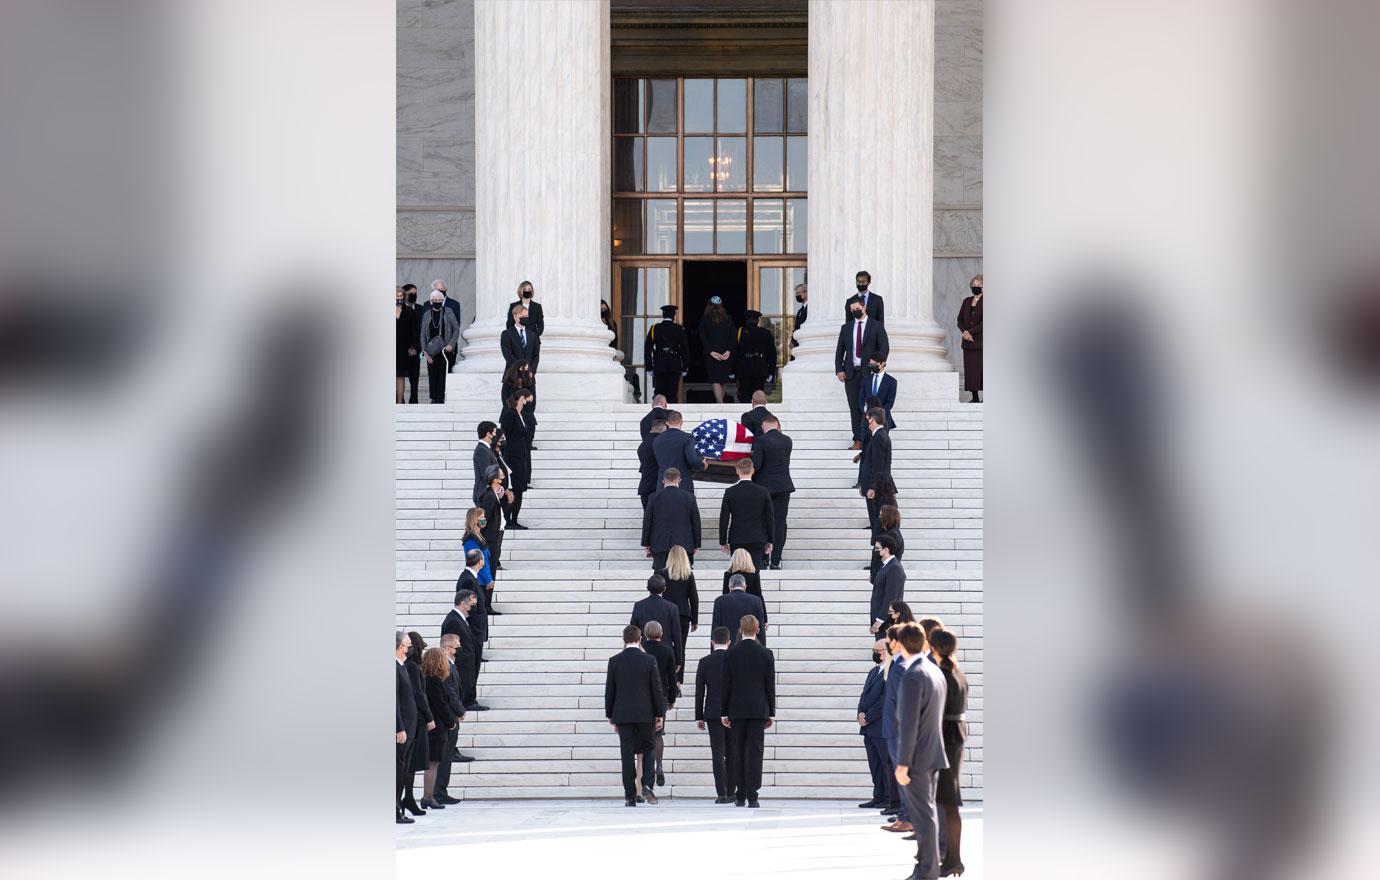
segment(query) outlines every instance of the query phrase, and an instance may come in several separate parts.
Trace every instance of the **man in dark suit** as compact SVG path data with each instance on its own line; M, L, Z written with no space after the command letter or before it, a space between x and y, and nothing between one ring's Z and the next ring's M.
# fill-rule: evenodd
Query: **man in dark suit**
M762 389L769 379L774 379L778 364L776 345L771 332L757 325L762 313L749 309L745 314L744 325L738 332L734 352L734 372L737 382L738 402L743 403L751 401L754 394Z
M476 429L478 440L473 452L474 486L472 496L478 494L479 490L487 485L485 475L490 467L497 467L499 463L498 458L492 447L493 441L498 428L496 423L487 420L479 422Z
M653 571L664 568L670 549L676 545L683 546L692 562L696 551L701 545L701 518L695 498L680 488L680 473L675 467L665 469L662 489L650 498L644 511L641 541L644 551L652 560Z
M462 701L467 711L484 711L489 708L477 702L477 680L480 644L467 618L479 599L474 591L467 590L456 595L453 608L447 615L442 624L442 635L454 634L461 640L457 658L464 686Z
M764 391L754 391L751 401L754 407L741 415L738 422L748 429L755 437L761 432L763 421L768 417L772 415L767 408L767 398Z
M868 442L861 455L858 488L866 500L869 521L875 532L877 519L876 493L873 487L876 479L883 476L890 477L892 469L892 446L888 431L885 427L886 414L881 407L874 407L866 412L866 425L868 433Z
M452 764L458 759L464 762L474 761L473 757L460 755L456 747L458 741L459 723L448 730L445 747L439 759L432 800L443 805L459 804L460 800L449 796L448 789L452 773ZM452 633L443 635L438 644L448 661L451 674L442 687L449 710L457 719L463 720L465 713L464 704L461 694L460 674L454 659L459 647L459 636Z
M534 375L538 370L541 340L539 334L529 329L527 325L528 312L525 307L519 305L513 307L510 317L512 324L503 331L500 338L500 348L505 361L505 366L510 366L515 361L524 359L528 361Z
M799 306L795 314L791 343L791 349L797 348L799 344L795 337L795 332L806 322L808 315L808 289L806 283L800 283L795 286L795 299ZM792 353L791 360L794 357Z
M774 512L771 495L767 488L752 481L753 464L751 459L744 458L736 461L734 465L739 481L724 491L719 520L719 543L726 554L741 548L746 549L759 569L764 566L763 557L772 550L771 540L775 530Z
M768 622L767 613L762 598L746 592L746 579L740 574L734 574L729 581L729 592L721 595L715 599L711 621L711 631L722 626L728 629L736 643L739 624L744 615L755 616L761 625L760 630L761 642L765 645L765 632Z
M854 300L851 306L851 319L843 324L840 330L836 346L835 365L836 376L844 385L852 422L853 444L850 449L861 449L862 429L862 413L859 408L860 395L867 373L867 364L875 357L884 362L889 355L889 339L882 323L867 316L861 303Z
M630 616L630 625L636 626L645 631L649 622L655 621L662 627L663 640L672 650L674 655L682 653L676 647L684 644L680 624L679 610L677 606L665 598L666 582L660 575L652 575L647 582L648 596L635 603ZM668 693L668 702L674 702L674 697Z
M869 801L859 804L860 808L875 809L888 805L891 771L882 721L886 681L882 673L886 642L880 640L873 646L872 657L875 666L869 670L858 704L857 716L860 727L859 733L863 738L873 785L873 795Z
M769 569L780 569L783 551L787 535L787 520L791 495L795 490L790 471L790 464L793 445L791 438L781 432L779 420L773 415L768 414L761 425L762 431L754 437L752 457L754 468L753 481L765 487L769 491L773 506L774 530L770 537L770 550L768 564Z
M644 363L652 374L654 391L657 395L666 397L668 401L679 401L680 384L688 359L688 339L684 329L674 320L679 307L665 304L661 308L663 320L649 329L644 344Z
M544 333L544 316L541 304L533 299L534 289L530 281L523 281L520 286L519 293L519 299L509 304L506 328L510 329L514 327L514 311L517 306L521 305L528 311L527 329L539 337Z
M468 590L476 594L476 604L467 616L467 621L475 635L479 646L478 661L481 665L484 661L483 646L488 642L489 630L489 616L485 601L485 594L478 580L478 574L484 565L484 558L481 550L475 549L466 552L465 561L466 566L458 577L455 589L457 595L463 591Z
M904 601L904 590L906 579L906 573L899 559L895 559L896 543L890 535L881 535L874 541L874 548L878 550L881 560L881 565L878 569L873 583L870 604L871 633L876 634L890 618L889 609L896 602Z
M906 670L899 687L896 709L897 741L897 758L894 774L907 801L917 842L916 868L911 876L912 880L932 880L939 877L939 848L936 797L937 773L949 766L943 744L942 727L947 686L941 670L926 656L926 641L923 629L914 623L900 624L898 635Z
M692 435L682 430L683 420L682 414L674 410L667 410L667 430L653 441L653 453L656 459L658 472L664 473L668 468L677 468L681 473L682 481L681 489L693 496L694 492L693 472L707 470L707 460L695 450L696 442Z
M721 723L729 732L729 748L737 778L732 780L735 790L735 806L759 807L758 792L761 786L762 766L764 751L764 732L773 725L775 710L774 658L771 651L755 641L760 626L757 618L749 614L742 617L739 623L739 639L728 651L724 660Z
M652 422L649 431L645 433L637 449L639 464L639 482L638 493L644 512L647 508L649 499L657 490L659 473L652 445L655 438L666 430L666 422L661 419Z
M858 303L862 305L868 317L874 320L879 324L884 324L885 320L883 298L879 295L869 291L871 276L865 269L857 273L855 278L857 293L850 296L845 303L845 315L851 314L851 309L854 303Z
M861 398L859 408L864 413L874 406L879 406L886 412L885 426L889 431L895 428L892 411L896 398L898 384L896 378L886 373L886 360L874 353L868 363L868 374L864 379L860 390Z
M733 799L730 784L736 777L726 763L726 744L727 730L718 721L724 714L722 701L723 665L732 635L726 627L718 626L711 633L711 652L698 660L695 681L695 701L694 716L698 729L709 734L712 767L716 791L716 804L727 804Z
M623 631L623 651L610 658L606 675L605 704L606 717L619 734L622 775L626 806L635 807L638 799L637 756L641 757L643 769L651 768L655 759L655 733L662 727L666 710L666 701L660 685L656 661L640 649L642 634L638 627L629 624Z
M899 643L894 632L900 624L885 626L878 633L879 639L887 645L887 657L882 663L890 669L885 677L882 724L882 729L887 748L889 773L888 802L882 809L883 815L894 815L894 821L883 829L894 832L909 833L914 830L905 800L901 795L901 788L894 775L895 760L897 752L896 702L900 684L904 673Z
M640 435L643 440L647 440L651 432L650 428L655 421L665 421L667 417L667 402L664 395L655 395L652 400L652 409L640 419Z
M395 820L397 824L412 824L414 820L405 814L403 807L404 792L410 777L409 767L413 743L410 737L417 727L417 703L410 679L404 665L411 642L404 631L396 630L395 635L396 718L396 777Z

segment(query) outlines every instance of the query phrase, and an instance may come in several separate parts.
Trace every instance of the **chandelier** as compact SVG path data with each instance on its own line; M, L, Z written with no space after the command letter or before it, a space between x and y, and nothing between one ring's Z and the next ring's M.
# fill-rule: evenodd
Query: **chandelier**
M710 176L716 182L721 183L727 180L730 174L732 159L732 155L719 155L709 157L709 162L711 167Z

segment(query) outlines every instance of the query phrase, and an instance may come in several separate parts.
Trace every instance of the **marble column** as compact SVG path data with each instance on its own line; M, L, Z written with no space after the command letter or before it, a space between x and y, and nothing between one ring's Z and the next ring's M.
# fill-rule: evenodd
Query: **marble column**
M464 359L451 377L456 397L498 400L498 389L504 364L497 344L520 281L531 281L546 322L537 381L539 399L622 400L624 383L607 330L599 319L599 301L610 296L610 163L609 146L611 91L609 0L475 0L476 135L476 320L465 332Z
M791 399L844 392L834 373L834 354L846 298L856 292L854 277L859 269L871 272L873 292L883 295L890 348L888 371L899 377L905 397L958 398L957 374L946 355L943 330L935 323L932 299L934 0L810 0L808 33L810 220L808 239L810 309L808 322L796 334L795 361L784 370L783 393Z

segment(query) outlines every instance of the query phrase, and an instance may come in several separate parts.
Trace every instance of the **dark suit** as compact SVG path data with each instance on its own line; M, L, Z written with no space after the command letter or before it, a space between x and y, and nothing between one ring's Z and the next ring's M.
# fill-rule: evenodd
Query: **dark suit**
M732 591L715 598L712 616L711 629L723 626L729 629L734 644L738 641L741 618L746 615L751 614L757 618L763 631L758 638L764 638L764 632L767 622L767 613L762 599L744 591Z
M693 560L694 553L701 545L701 518L694 496L677 487L665 487L650 498L644 511L641 538L642 546L651 548L653 570L665 567L667 555L673 546L682 546Z
M678 401L682 374L688 361L688 339L684 329L672 319L665 319L649 329L644 344L644 363L652 373L654 393L665 395L669 402Z
M879 663L869 670L858 704L857 713L864 715L867 724L860 726L859 732L863 737L873 784L873 800L886 803L889 795L889 780L891 769L882 722L886 682L882 675L882 667Z
M410 760L418 725L418 715L417 704L410 677L403 664L395 662L396 690L396 731L407 733L407 742L396 745L396 786L395 809L400 812L405 789L411 777Z
M523 328L525 333L520 334L515 326L504 330L500 338L500 348L507 366L518 360L525 359L529 361L533 374L537 372L540 355L541 338L539 334L528 328Z
M802 327L808 317L808 303L803 303L796 312L792 334L791 346L792 350L800 344L795 338L795 331Z
M765 418L774 415L763 405L759 405L741 415L738 422L745 427L756 437L762 432L762 423Z
M482 441L477 441L473 454L474 480L474 488L472 492L472 499L482 489L486 487L484 476L485 471L490 467L500 465L498 457L490 445Z
M900 663L900 656L896 655L883 663L891 663L890 670L886 677L883 702L882 729L888 754L888 764L894 773L897 743L896 712L896 702L903 673ZM910 820L906 799L902 797L900 787L893 775L888 775L889 794L888 803L900 805L896 816L905 822Z
M737 385L738 399L740 403L750 402L753 393L763 389L768 378L775 376L777 365L777 350L772 334L764 328L753 324L740 329L734 350L734 368Z
M653 407L650 412L643 416L640 422L640 436L645 441L651 437L651 425L653 421L666 419L667 410L661 407Z
M760 568L763 563L764 545L770 542L775 531L775 517L771 495L767 488L749 480L741 480L725 490L722 500L719 523L719 544L729 544L731 550L746 548L752 557L754 565Z
M904 590L906 579L906 574L902 563L893 557L890 562L883 564L875 575L871 593L869 625L878 620L885 622L889 620L889 607L896 602L904 601Z
M866 500L866 505L871 532L876 533L878 526L878 513L880 505L878 498L866 498L868 490L872 488L879 477L890 477L892 469L892 447L888 429L881 427L868 434L862 450L859 466L859 490Z
M914 876L926 879L939 877L939 850L936 799L937 773L948 766L943 743L942 723L946 694L945 680L940 668L924 657L914 658L899 685L896 704L897 750L896 765L908 767L910 783L903 787L917 841L917 868Z
M868 400L875 398L886 413L885 427L892 431L896 426L891 415L896 397L898 384L896 378L888 374L884 373L879 376L869 372L862 381L860 391L859 410L865 414Z
M736 799L755 801L761 785L765 722L775 714L775 682L774 659L771 651L752 639L743 639L727 651L724 663L721 717L727 717L733 723L728 732L730 761L736 772L733 780Z
M698 661L695 679L695 695L694 720L705 722L710 741L711 760L717 797L733 796L729 780L735 778L726 768L726 749L727 729L723 727L720 719L724 713L722 702L723 665L727 655L726 649L722 650L713 649Z
M845 300L845 320L851 318L851 307L854 302L862 300L865 302L865 308L868 318L884 325L885 319L883 298L875 293L867 292L865 298L863 294L855 293Z
M458 723L465 714L461 676L458 666L453 662L449 662L450 676L444 683L445 689L445 697L451 713L455 716L455 727L448 732L445 747L438 768L434 792L437 798L448 795L448 788L452 770L452 756L458 741Z
M680 428L668 428L664 433L654 438L652 447L658 470L658 484L667 468L676 467L681 473L681 489L694 496L693 472L705 470L703 457L695 451L695 440L693 436Z
M485 592L479 583L477 576L467 568L462 570L457 580L456 587L456 595L462 590L472 590L476 595L476 604L469 614L468 622L477 639L479 648L478 655L478 661L483 662L483 646L488 640L489 635L488 626L489 620Z
M637 451L639 463L639 479L638 494L644 510L648 507L648 498L654 493L660 480L658 476L655 457L652 451L652 439L650 435L640 442Z
M462 704L467 706L477 702L477 679L480 644L473 630L463 616L453 608L443 621L442 634L455 634L460 638L460 644L456 657L456 662L461 678L461 696Z
M885 361L889 355L889 339L882 323L874 319L869 319L863 324L861 346L857 345L856 320L847 320L840 329L835 356L835 372L845 374L845 391L853 421L853 435L855 440L861 440L863 429L862 414L859 410L859 395L868 373L869 360L874 357L880 361ZM855 354L859 356L859 363L854 363Z
M681 632L679 610L676 605L661 596L649 595L634 604L629 622L645 631L647 622L656 621L661 625L663 632L662 640L675 651L676 647L683 644L683 636Z
M544 333L544 313L541 304L533 300L529 300L525 305L529 313L526 322L527 328L539 337ZM508 304L507 313L506 328L510 329L515 327L512 310L523 301L516 300Z
M655 762L655 719L666 715L666 705L656 661L636 646L631 646L610 658L606 675L605 704L606 717L618 728L623 782L626 800L634 800L638 794L636 784L636 754L643 755L643 765L649 773Z
M777 428L754 437L752 454L755 470L753 481L766 487L771 494L775 526L771 539L772 547L769 563L776 566L780 565L788 530L787 526L790 498L795 489L790 473L790 463L794 442Z

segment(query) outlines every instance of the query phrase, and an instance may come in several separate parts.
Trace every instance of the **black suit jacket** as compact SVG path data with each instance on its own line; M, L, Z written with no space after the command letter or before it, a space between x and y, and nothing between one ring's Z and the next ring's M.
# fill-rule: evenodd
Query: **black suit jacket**
M884 738L882 721L886 681L882 674L882 665L876 664L868 673L858 704L857 713L864 715L867 724L860 726L859 734L875 738Z
M734 642L738 641L741 618L746 615L753 614L764 628L768 621L764 602L761 597L753 595L745 591L731 591L726 594L722 594L714 600L711 629L723 626L729 629Z
M529 329L535 332L537 336L541 336L544 331L544 314L540 302L533 300L527 304L529 315L526 323ZM515 300L508 305L507 313L506 328L510 329L516 327L512 314L513 308L520 304L522 300Z
M651 426L652 422L659 419L664 421L667 413L666 409L659 407L653 407L651 411L642 417L640 421L640 436L645 441L651 437Z
M480 645L475 633L466 620L457 611L452 608L443 621L442 635L455 633L460 639L459 651L472 657L477 662L479 655Z
M639 481L638 492L639 496L652 495L656 490L658 480L656 460L652 450L652 439L650 434L639 443L637 451L639 463Z
M472 497L485 486L484 473L488 467L499 465L498 456L490 446L482 441L477 441L473 452L474 482L474 488L472 492Z
M860 492L865 495L867 490L871 487L878 476L890 476L892 463L892 445L886 427L881 427L871 434L863 449L859 472Z
M416 699L412 686L410 677L404 665L395 661L396 671L396 730L406 732L410 741L414 737L417 725L418 715Z
M641 540L642 546L651 548L654 553L669 551L673 546L680 545L688 551L699 549L701 545L701 517L694 496L677 487L663 487L662 491L651 496L644 512Z
M773 415L765 406L757 406L741 415L739 421L746 428L756 437L762 432L762 421L767 417Z
M870 605L871 622L889 620L888 609L893 603L904 600L904 588L906 580L906 573L902 564L899 560L894 559L879 568L875 577L872 589Z
M530 363L533 373L537 372L540 355L540 348L541 342L540 335L529 328L526 334L526 346L523 345L516 327L510 327L504 330L500 338L500 346L506 365L511 365L515 360L526 359Z
M653 439L652 447L658 470L658 485L667 468L676 467L681 473L681 488L690 495L694 494L693 472L705 470L703 459L695 450L695 439L691 434L679 428L668 428L665 432Z
M606 718L615 723L653 723L656 717L665 717L666 704L656 660L635 646L627 648L610 658L606 675L605 704Z
M869 291L865 308L868 318L876 321L880 324L884 323L885 319L883 298L877 294ZM851 320L851 305L862 298L859 294L855 293L845 301L845 320Z
M424 682L425 692L429 708L438 727L448 730L454 727L459 720L447 693L447 680L426 676Z
M854 321L850 319L841 326L836 348L835 361L835 372L843 372L848 379L855 377L855 370L858 375L867 375L869 358L876 357L883 362L889 357L889 338L882 323L874 319L869 319L864 325L861 353L861 362L856 368L853 362L852 351L855 333Z
M775 717L774 655L754 639L745 639L730 647L726 654L723 673L722 712L731 720L764 719Z
M897 394L897 379L889 374L882 375L876 395L872 394L873 375L869 373L864 376L859 392L859 409L865 412L869 400L874 399L886 411L886 422L885 427L893 430L896 426L891 414Z
M698 661L695 680L695 693L694 720L699 721L710 720L713 724L724 715L722 700L723 668L727 655L727 650L713 650Z
M483 530L483 536L488 547L493 548L500 539L502 532L503 512L508 506L505 496L496 495L489 487L485 486L478 491L473 499L475 505L481 508L485 512L486 524Z
M653 657L657 664L660 683L668 708L674 707L677 683L675 649L661 641L650 641L644 640L643 647L647 654Z
M695 579L693 572L686 581L676 581L671 579L666 569L657 569L656 574L661 575L667 582L667 588L664 597L678 608L679 613L682 618L688 618L692 624L698 625L698 607L699 601ZM689 633L683 631L682 635L688 640Z
M477 598L475 607L470 612L468 622L480 644L488 641L488 613L485 598L485 592L472 572L466 567L458 577L456 585L456 593L463 589L473 590ZM482 646L480 653L482 657Z
M741 480L725 490L721 505L719 524L719 544L761 544L770 543L774 534L775 517L771 494L767 488L755 482Z
M747 325L740 329L734 349L734 371L738 379L757 379L774 376L777 368L777 350L772 334L764 328L756 325Z
M765 486L772 496L793 494L795 489L790 473L790 461L793 448L793 440L778 429L759 434L754 438L752 456L755 471L752 482Z
M451 298L446 293L446 297L443 302L445 308L449 310L454 316L457 326L463 330L464 326L461 309L457 299ZM419 304L418 309L418 316L420 321L421 315L421 307Z
M676 605L662 596L650 595L635 603L630 618L630 623L644 630L648 622L655 621L661 625L663 632L662 641L673 648L684 644L680 626L680 612Z

